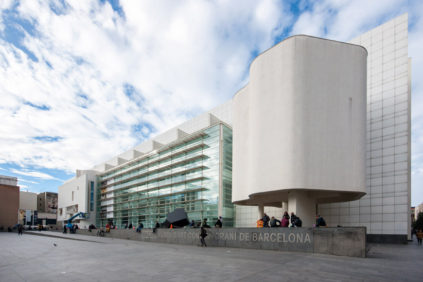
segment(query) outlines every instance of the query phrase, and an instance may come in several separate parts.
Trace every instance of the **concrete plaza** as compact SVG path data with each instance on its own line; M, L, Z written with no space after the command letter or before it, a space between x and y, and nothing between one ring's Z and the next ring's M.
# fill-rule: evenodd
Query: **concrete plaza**
M192 246L153 243L87 236L75 234L65 234L44 231L38 236L27 234L19 236L15 233L0 233L0 281L150 281L352 281L423 281L423 248L414 242L407 245L371 245L367 258L340 257L327 255L225 248L204 248Z

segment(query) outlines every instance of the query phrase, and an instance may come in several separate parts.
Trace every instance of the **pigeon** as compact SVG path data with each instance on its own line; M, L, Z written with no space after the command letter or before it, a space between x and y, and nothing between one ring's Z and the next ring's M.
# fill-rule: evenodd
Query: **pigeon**
M56 247L57 247L57 244L55 243L52 244Z

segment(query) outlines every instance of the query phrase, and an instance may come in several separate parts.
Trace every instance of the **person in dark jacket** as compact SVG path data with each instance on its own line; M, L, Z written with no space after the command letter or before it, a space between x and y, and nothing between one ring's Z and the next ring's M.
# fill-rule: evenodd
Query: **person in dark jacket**
M206 235L207 237L207 232L205 228L203 227L201 227L200 233L199 237L200 236L201 247L205 246L206 248L207 246L205 240Z
M316 215L316 227L325 227L327 226L325 220L320 215Z
M291 227L300 227L302 226L302 222L301 219L292 212L291 215Z
M272 217L270 221L270 227L280 227L281 223L280 221L273 216Z
M222 223L222 218L220 215L217 221L216 220L215 227L218 228L222 228L223 224Z
M262 219L263 221L263 227L269 227L269 223L270 219L268 215L265 213L264 214Z

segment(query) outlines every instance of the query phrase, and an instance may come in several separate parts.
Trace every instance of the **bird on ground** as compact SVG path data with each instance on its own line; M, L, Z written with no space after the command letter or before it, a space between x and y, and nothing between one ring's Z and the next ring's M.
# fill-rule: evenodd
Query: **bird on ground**
M56 247L57 247L57 244L56 243L52 244Z

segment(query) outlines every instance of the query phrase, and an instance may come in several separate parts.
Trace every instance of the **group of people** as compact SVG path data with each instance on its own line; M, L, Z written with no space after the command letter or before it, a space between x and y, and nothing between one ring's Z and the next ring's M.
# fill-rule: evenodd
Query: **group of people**
M70 223L65 224L63 227L63 233L66 234L67 232L68 229L69 231L69 233L75 234L76 232L79 228L80 227L76 224L73 224L69 222Z
M280 221L273 216L270 218L265 212L263 216L263 217L258 220L257 222L257 226L258 228L279 227L302 227L302 221L298 216L293 213L292 211L290 216L287 211L285 211ZM316 222L315 227L325 227L327 226L325 220L319 214L317 215L316 216Z
M197 224L193 219L189 225L189 227L194 228L204 227L205 228L211 228L211 227L208 223L208 222L207 218L204 218L202 222L198 221ZM221 216L220 215L214 225L215 228L222 228L223 226L223 220Z

